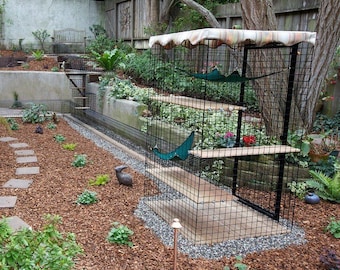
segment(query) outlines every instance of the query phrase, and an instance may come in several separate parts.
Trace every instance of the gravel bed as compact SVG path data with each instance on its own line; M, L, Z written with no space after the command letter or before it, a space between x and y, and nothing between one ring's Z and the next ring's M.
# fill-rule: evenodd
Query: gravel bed
M249 253L271 249L277 249L286 247L290 245L298 245L306 243L304 230L296 225L291 225L289 220L280 220L280 224L289 228L290 232L285 234L270 236L232 240L212 245L196 245L179 234L178 241L178 248L180 252L188 254L191 258L199 258L216 259L238 255L243 256ZM140 160L133 159L117 147L113 145L88 129L70 118L66 116L66 120L72 128L85 137L93 141L98 146L113 154L117 158L135 170L141 173L145 173L145 162ZM173 229L161 218L150 209L146 202L151 198L143 198L139 203L134 214L145 222L145 226L151 229L161 240L167 246L173 246ZM145 155L145 151L140 147L110 131L99 126L90 126L92 127L131 149L133 149L143 155ZM160 182L162 181L157 181L160 192L165 191L168 193L155 196L150 199L175 198L180 198L184 196Z

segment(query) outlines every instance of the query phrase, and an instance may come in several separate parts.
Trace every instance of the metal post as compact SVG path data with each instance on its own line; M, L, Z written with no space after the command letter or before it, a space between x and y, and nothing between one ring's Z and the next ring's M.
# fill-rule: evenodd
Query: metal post
M177 247L178 229L182 229L182 225L180 223L178 218L174 218L176 219L173 219L173 224L172 222L171 226L174 230L174 242L173 265L173 270L176 270L177 268Z

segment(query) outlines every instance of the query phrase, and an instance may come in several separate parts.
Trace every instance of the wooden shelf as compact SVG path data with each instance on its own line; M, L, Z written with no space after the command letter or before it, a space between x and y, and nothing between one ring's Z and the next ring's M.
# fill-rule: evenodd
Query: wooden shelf
M233 199L233 195L226 190L214 185L203 179L195 175L188 172L177 167L164 167L159 168L147 169L147 172L151 174L163 182L197 203L208 202L225 201Z
M90 109L90 107L75 107L75 109L79 110L83 110Z
M226 111L241 110L246 110L246 107L239 106L216 102L199 99L192 98L183 96L177 96L171 95L169 96L155 96L151 97L151 99L159 101L193 108L203 110L218 110L222 109Z
M269 146L256 146L246 147L224 148L214 149L194 150L190 150L189 153L197 157L202 158L216 158L229 157L243 156L258 155L269 154L292 153L296 153L301 151L299 149L284 145L271 145Z

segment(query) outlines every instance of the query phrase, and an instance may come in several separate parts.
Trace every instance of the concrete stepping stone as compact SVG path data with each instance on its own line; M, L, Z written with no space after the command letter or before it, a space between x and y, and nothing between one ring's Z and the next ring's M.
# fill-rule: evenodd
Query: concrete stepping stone
M16 175L35 174L39 174L40 172L40 168L38 167L20 167L16 169Z
M8 142L17 140L17 138L9 137L1 137L0 140L2 142Z
M16 160L17 163L28 163L37 162L37 157L35 156L25 156L21 157L17 157Z
M24 189L29 187L33 182L33 180L23 179L10 179L10 180L6 182L3 186L3 188L20 188Z
M14 151L16 155L23 156L27 156L25 155L29 156L34 155L34 150L16 150Z
M13 208L15 206L17 198L17 196L0 196L0 208Z
M32 227L30 226L20 218L17 216L14 216L6 218L7 222L9 226L14 232L17 231L21 230L25 228L32 230Z
M13 148L21 148L28 147L28 144L26 143L11 143L13 144L8 144Z

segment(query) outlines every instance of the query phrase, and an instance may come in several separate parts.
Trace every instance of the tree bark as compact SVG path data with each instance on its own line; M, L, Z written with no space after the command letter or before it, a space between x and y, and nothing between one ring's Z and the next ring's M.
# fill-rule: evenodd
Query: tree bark
M317 33L316 43L314 47L314 57L311 66L311 76L309 81L302 88L300 95L303 99L299 103L300 107L300 111L306 130L311 130L315 117L315 108L322 89L325 85L325 81L327 73L334 56L337 46L339 46L340 34L340 25L339 21L340 15L340 0L322 0L320 4L317 21L316 28L315 30Z

